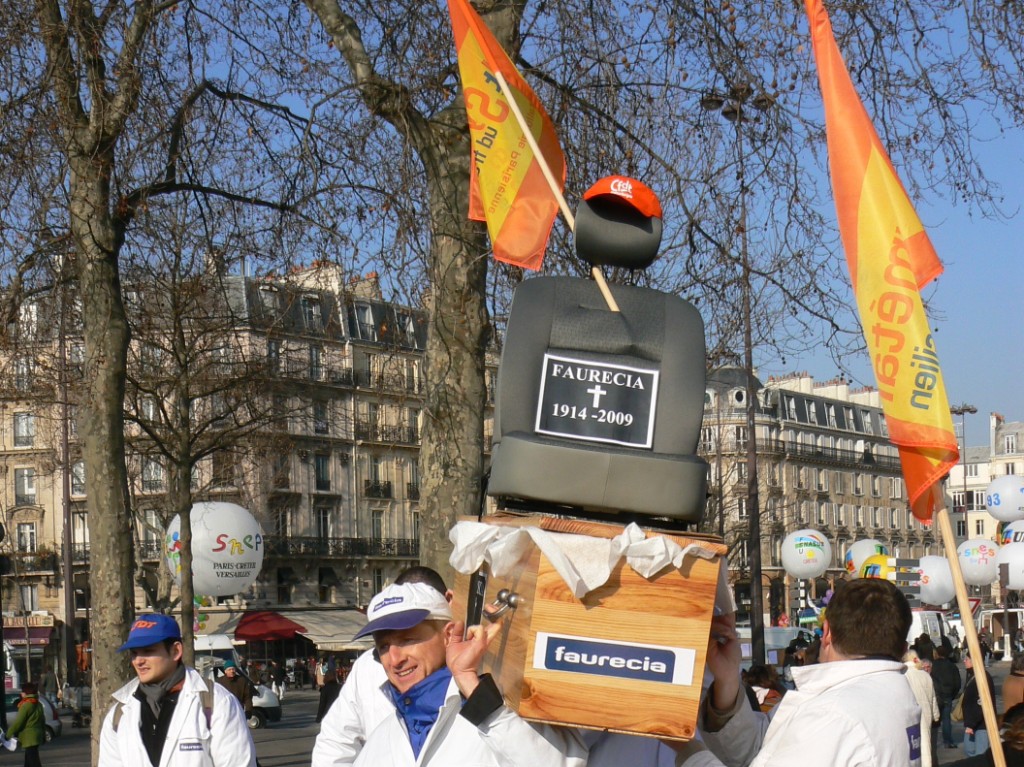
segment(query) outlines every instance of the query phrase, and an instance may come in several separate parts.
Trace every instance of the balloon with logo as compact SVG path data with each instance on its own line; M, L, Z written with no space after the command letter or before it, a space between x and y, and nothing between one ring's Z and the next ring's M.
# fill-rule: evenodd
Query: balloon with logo
M783 540L781 554L783 567L790 576L798 578L814 578L825 572L831 562L832 554L831 544L823 534L813 529L803 529L791 533Z
M889 563L890 558L888 554L876 554L866 558L862 564L859 573L859 578L870 578L887 579L894 569Z
M883 543L875 539L864 539L853 543L847 550L844 563L847 573L854 578L859 578L862 566L867 558L876 555L889 555L889 548Z
M991 482L986 490L986 506L989 514L1000 521L1007 522L1024 519L1024 478L1016 475L1002 475Z
M1012 543L1000 548L996 557L997 568L1003 564L1007 565L1008 588L1012 590L1024 589L1024 543Z
M195 593L213 596L230 596L245 590L255 581L262 567L264 552L263 534L259 524L247 510L235 504L223 502L204 502L193 505L191 513L193 569L193 585ZM181 563L180 518L176 515L168 527L165 537L165 550L168 566L180 585Z
M948 560L941 556L930 555L922 557L919 561L919 566L921 571L920 586L920 598L923 603L931 605L943 605L953 600L955 596L955 588L951 569Z
M1003 525L999 539L1000 546L1005 546L1014 543L1020 543L1024 542L1024 521L1018 520L1017 521Z
M965 583L980 586L992 584L996 580L998 572L996 558L998 550L993 541L985 538L975 538L961 543L956 550Z

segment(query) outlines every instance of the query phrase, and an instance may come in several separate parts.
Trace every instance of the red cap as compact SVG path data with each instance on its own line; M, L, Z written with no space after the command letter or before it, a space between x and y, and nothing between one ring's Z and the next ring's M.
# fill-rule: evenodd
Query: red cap
M644 216L662 218L662 210L659 200L653 191L643 183L629 177L618 175L614 175L600 179L584 193L583 199L588 200L598 196L610 195L620 198L629 204Z

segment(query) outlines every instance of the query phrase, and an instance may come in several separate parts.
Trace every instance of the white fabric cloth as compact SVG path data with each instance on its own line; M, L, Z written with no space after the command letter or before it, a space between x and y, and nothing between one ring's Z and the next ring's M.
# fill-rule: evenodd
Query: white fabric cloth
M495 576L501 577L514 572L532 544L540 548L575 596L579 598L605 584L619 561L623 558L641 576L649 579L668 566L680 567L687 556L713 559L717 555L696 543L683 547L665 536L647 537L635 522L628 525L621 534L611 539L546 531L538 527L510 527L476 522L460 521L452 529L448 535L454 546L450 559L451 566L463 574L475 573L485 561Z
M336 699L321 722L321 728L313 747L311 767L339 767L352 764L365 743L366 735L374 730L387 718L395 713L394 706L381 686L388 680L382 665L374 659L372 651L367 651L356 659Z
M704 767L711 764L746 765L753 767L920 767L921 732L920 710L903 675L905 667L897 661L863 659L831 662L792 669L798 689L789 691L773 712L770 725L766 716L752 710L741 693L731 720L719 731L703 733L704 741L720 762L705 752L683 762L688 767Z
M209 688L196 670L188 669L170 724L158 767L256 767L256 751L242 708L235 696L220 685L213 685L213 702L208 726L200 695ZM101 733L98 767L140 767L151 764L140 734L140 701L133 695L139 684L136 678L112 694L121 705L121 715L116 732L112 726L116 705L112 706L105 717Z
M934 683L930 674L912 663L906 663L907 670L905 676L915 698L921 710L920 716L922 739L921 763L926 767L932 764L932 741L931 734L932 724L939 720L940 712L935 691Z
M504 705L478 728L460 715L462 700L454 680L449 685L446 699L418 757L414 756L404 723L395 711L367 736L366 741L353 763L355 767L495 767L586 767L587 750L578 732L572 729L528 724Z

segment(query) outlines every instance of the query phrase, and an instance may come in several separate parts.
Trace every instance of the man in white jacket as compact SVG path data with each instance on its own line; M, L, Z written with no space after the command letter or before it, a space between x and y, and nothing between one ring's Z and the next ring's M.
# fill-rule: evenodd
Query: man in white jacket
M905 679L902 659L912 614L905 598L893 584L879 579L858 579L837 590L825 613L819 664L793 668L796 689L788 692L773 712L770 725L766 716L752 710L741 691L739 679L740 649L735 632L718 632L724 641L710 646L707 660L716 679L705 706L704 739L709 752L700 743L692 742L679 749L677 764L689 767L709 767L723 764L761 767L921 767L921 712Z
M118 650L130 652L132 665L138 677L113 694L114 704L105 717L101 733L98 765L102 767L256 767L255 747L239 702L232 694L219 685L209 684L194 670L182 664L182 637L177 622L170 616L158 614L141 615L133 624L127 640Z
M474 626L467 633L462 622L454 622L449 604L437 590L424 584L411 583L387 587L371 601L367 613L370 621L357 637L372 633L378 657L388 680L381 689L390 699L394 710L369 734L354 760L356 767L428 767L485 767L585 767L586 749L576 730L528 724L507 707L490 675L479 676L477 670L488 644L500 627L496 623L488 631Z
M352 764L362 748L367 735L394 712L394 706L386 689L387 676L373 651L366 651L355 660L336 700L331 706L321 724L321 729L314 743L311 767L344 767ZM450 603L453 595L438 572L428 567L417 565L404 569L395 580L395 584L420 583L432 587Z

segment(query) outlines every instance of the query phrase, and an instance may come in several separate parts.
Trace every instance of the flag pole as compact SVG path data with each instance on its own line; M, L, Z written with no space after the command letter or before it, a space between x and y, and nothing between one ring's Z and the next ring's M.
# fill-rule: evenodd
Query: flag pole
M503 74L499 69L495 68L493 74L514 115L533 154L558 204L562 214L571 229L575 231L575 220L561 191L559 185L545 159L511 91ZM602 273L596 266L592 266L591 274L598 286L607 304L610 311L619 312L619 308Z
M968 649L973 665L980 701L989 738L994 763L996 767L1007 767L999 732L999 726L982 654L976 626L974 622L968 594L957 554L951 521L944 496L937 482L932 489L936 511L935 515L953 578L957 601L968 644Z

